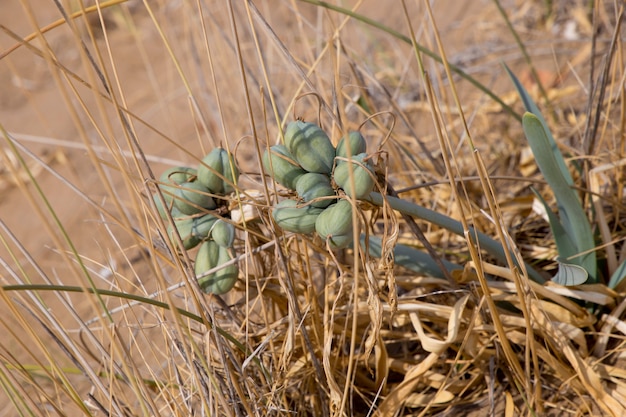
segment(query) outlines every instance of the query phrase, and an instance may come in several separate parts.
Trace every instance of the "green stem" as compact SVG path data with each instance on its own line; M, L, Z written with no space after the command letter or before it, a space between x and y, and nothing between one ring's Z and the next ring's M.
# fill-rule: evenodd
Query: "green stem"
M461 223L447 216L426 208L395 197L387 196L383 197L380 193L372 192L367 201L378 206L382 207L385 201L395 210L408 215L419 218L443 228L461 237L465 237L465 232ZM488 253L502 263L506 263L506 258L503 246L497 241L491 238L485 234L470 227L468 234L473 241L476 240L482 249L486 250ZM539 283L544 283L545 279L531 265L525 263L526 268L530 278Z

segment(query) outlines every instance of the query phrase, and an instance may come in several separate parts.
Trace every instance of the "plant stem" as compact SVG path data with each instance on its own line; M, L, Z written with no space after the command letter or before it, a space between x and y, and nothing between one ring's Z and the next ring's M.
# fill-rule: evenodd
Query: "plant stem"
M461 223L449 217L434 211L410 202L395 197L389 196L383 197L380 193L372 192L367 201L382 208L385 201L395 210L408 215L419 218L426 221L446 229L459 236L465 237L465 232ZM477 243L492 256L501 262L506 262L506 257L502 244L483 233L472 228L470 228L467 235L472 239L472 243ZM531 265L525 263L526 268L529 275L532 280L542 284L546 280Z

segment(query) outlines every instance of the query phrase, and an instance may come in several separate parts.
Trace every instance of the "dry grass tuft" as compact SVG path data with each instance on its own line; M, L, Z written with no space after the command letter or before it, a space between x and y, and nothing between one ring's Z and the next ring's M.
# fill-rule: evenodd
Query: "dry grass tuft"
M0 24L0 124L3 139L0 148L0 310L0 381L4 391L1 415L220 415L235 416L626 415L625 283L611 289L605 284L626 258L623 202L626 120L623 10L601 0L590 10L584 2L515 2L503 9L527 56L498 12L498 3L469 2L461 14L455 2L402 2L391 6L356 0L343 12L315 1L182 2L118 0L91 3L32 0L7 6ZM361 128L381 178L404 199L460 221L468 232L461 237L424 220L405 218L385 205L358 204L362 231L384 238L383 258L375 258L362 249L329 252L320 238L281 232L270 219L269 208L287 193L263 175L259 160L264 148L281 140L281 125L295 117L320 123L336 143L346 130ZM242 171L239 185L219 214L238 223L235 247L241 274L233 292L220 296L202 294L195 281L192 256L165 237L168 223L157 216L151 197L162 171L172 165L194 166L216 145L233 151ZM553 206L553 195L537 168L518 121L522 106L499 62L510 65L540 105L571 169L594 230L603 284L568 287L534 282L520 265L525 261L547 280L556 273L558 253L545 215L530 190L531 185ZM391 249L395 243L423 249L426 241L440 257L464 267L444 277L430 277L394 264ZM470 226L513 248L504 264L474 243ZM445 66L430 57L423 47L448 60ZM493 98L467 80L467 75L484 85Z

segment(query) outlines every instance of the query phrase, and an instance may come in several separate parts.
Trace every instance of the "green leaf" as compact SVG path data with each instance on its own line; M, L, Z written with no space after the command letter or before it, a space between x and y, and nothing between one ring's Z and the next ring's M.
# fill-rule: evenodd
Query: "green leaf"
M624 282L624 278L626 278L626 261L623 261L613 273L609 281L608 286L609 288L613 289L617 289L618 286Z
M393 252L394 256L394 263L402 266L412 271L429 276L439 278L445 278L443 271L430 255L421 251L398 243L394 248ZM378 258L381 256L381 250L382 243L381 239L375 236L370 236L367 247L371 256ZM459 270L463 269L462 267L444 259L441 260L444 266L448 271ZM366 237L362 234L361 239L361 247L365 250Z
M585 268L589 274L593 283L597 282L597 270L594 240L589 222L583 210L579 199L565 175L558 162L548 136L544 123L534 114L526 112L522 119L523 128L539 168L555 195L560 215L560 224L575 246L575 253L560 253L561 258L567 258L571 262ZM563 241L559 250L568 246ZM551 226L554 230L553 222L551 219ZM573 258L572 255L583 254Z
M538 107L522 84L506 65L507 64L503 64L508 75L513 82L524 105L526 110L536 116L541 123L546 133L548 143L557 165L569 186L573 186L574 184L573 180L562 155L557 145L545 120Z
M560 257L565 258L576 255L578 252L576 244L572 240L560 221L558 217L551 209L543 198L535 189L531 187L531 190L542 204L548 216L548 221L554 237Z
M580 285L586 282L588 278L588 274L586 270L582 267L577 265L558 262L558 271L556 275L552 278L552 281L558 284L565 286L575 286Z
M559 254L562 258L570 258L570 261L585 268L591 277L591 282L597 282L597 271L596 256L593 250L595 246L589 222L585 214L580 201L573 189L574 182L563 157L538 107L521 83L508 67L504 64L505 69L515 86L527 111L522 120L525 133L536 160L538 166L554 193L556 198L560 221L550 214L552 210L548 210L551 228L554 234ZM571 259L570 257L587 251L587 254Z
M366 112L366 114L371 114L374 112L373 111L369 106L367 102L367 101L363 95L359 95L357 100L356 103L356 104Z
M383 196L377 192L372 192L366 200L371 203L380 207L384 205L386 201L393 209L410 216L416 217L445 229L461 237L465 237L465 231L462 224L458 221L442 214L419 205L391 196ZM479 244L480 248L484 250L501 262L506 264L506 255L502 244L481 232L470 227L468 231L468 236L473 240ZM526 270L530 278L534 281L543 284L545 280L540 273L529 264L525 263Z

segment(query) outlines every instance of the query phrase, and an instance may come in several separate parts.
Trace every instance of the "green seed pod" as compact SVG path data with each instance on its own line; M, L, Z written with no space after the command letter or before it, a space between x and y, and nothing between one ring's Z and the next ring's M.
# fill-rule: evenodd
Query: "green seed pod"
M306 172L302 167L301 168L284 145L275 145L265 150L262 159L262 163L265 171L274 178L276 182L294 191L296 180Z
M315 223L315 231L321 238L328 242L331 248L335 249L339 249L347 247L353 242L352 204L347 200L343 199L338 202L330 206L319 215Z
M296 183L296 190L298 194L306 203L322 197L335 196L335 191L331 185L330 179L328 175L316 173L307 173L301 176L300 176ZM312 202L310 206L321 208L325 208L335 201L334 199L322 199L317 201Z
M371 193L374 188L375 183L373 177L373 173L370 162L363 162L367 156L364 152L353 157L351 162L343 161L338 161L333 174L333 178L338 186L344 190L346 194L354 198L361 199L366 197ZM353 169L354 183L354 190L350 178L350 170Z
M272 216L278 226L287 231L306 234L315 231L315 221L323 210L312 206L297 207L297 202L292 200L283 200L272 209Z
M170 207L173 207L173 203L178 191L178 187L174 186L159 184L159 188L160 188L164 199L166 204Z
M211 238L219 245L224 248L228 248L232 247L234 241L235 235L235 228L233 224L226 221L222 219L218 219L215 223L210 233Z
M168 218L167 213L169 211L172 217L175 219L178 217L185 217L186 215L178 210L174 205L173 201L168 202L164 194L165 204L166 202L167 206L163 206L161 200L156 192L152 196L152 197L158 212L161 218L165 220Z
M331 249L343 249L349 247L353 242L353 237L352 233L341 235L334 235L327 239Z
M176 244L177 238L176 240L175 232L177 231L180 236L183 243L184 249L188 250L193 248L200 243L200 239L194 235L193 230L193 218L183 218L181 219L175 219L173 228L171 224L167 226L167 231L168 235L173 243Z
M208 240L203 242L200 246L196 255L194 269L196 276L202 275L204 273L214 268L218 265L218 261L219 247L214 241Z
M230 265L215 273L215 277L212 283L207 282L203 287L205 292L211 292L218 295L224 294L232 289L236 283L239 271L238 265L235 263ZM228 248L219 247L218 265L221 265L232 260L233 258Z
M161 199L158 194L158 193L155 192L152 196L154 202L157 210L159 214L162 219L166 219L167 217L167 212L170 211L170 208L164 206ZM167 199L164 194L164 199ZM167 200L166 202L168 205Z
M349 246L352 242L352 231L354 227L352 221L352 204L347 200L339 200L337 203L330 206L320 215L315 222L315 232L323 239L328 242L332 249L342 249Z
M222 148L215 148L203 158L202 163L199 164L197 169L198 181L210 190L215 194L225 194L234 191L233 185L236 185L239 175L239 171L231 154Z
M221 148L215 148L203 158L197 169L198 175L198 181L207 188L216 194L221 194L223 191L223 181L217 174L223 172L223 167L221 154L224 150Z
M223 194L229 194L233 192L238 181L239 175L239 171L236 165L233 155L225 151L221 152L222 162L222 173L224 177L223 186Z
M346 157L346 158L350 155L354 156L366 152L367 145L365 140L361 133L357 131L351 131L346 135L341 138L337 146L336 151L336 156Z
M232 257L227 249L220 246L215 242L211 240L204 242L200 247L197 254L194 268L196 276L200 276L210 270L231 260ZM238 277L238 265L235 263L208 275L198 279L198 283L201 289L206 293L212 293L218 295L224 294L234 287Z
M286 128L284 135L286 147L296 160L306 171L329 174L332 170L335 154L335 150L327 134L318 126L312 123L297 120L290 122Z
M206 193L211 193L205 186L196 181L197 182L186 182L181 184L176 193L176 197L174 200L174 206L184 214L191 215L201 212L203 208L205 209L212 210L216 208L216 204L213 198Z
M211 230L218 219L217 217L211 214L207 214L203 216L193 218L192 231L192 235L197 238L201 240L205 240L209 235Z
M171 206L179 185L185 182L192 181L197 174L196 169L188 167L173 167L164 171L159 178L159 186L161 189L166 203Z

